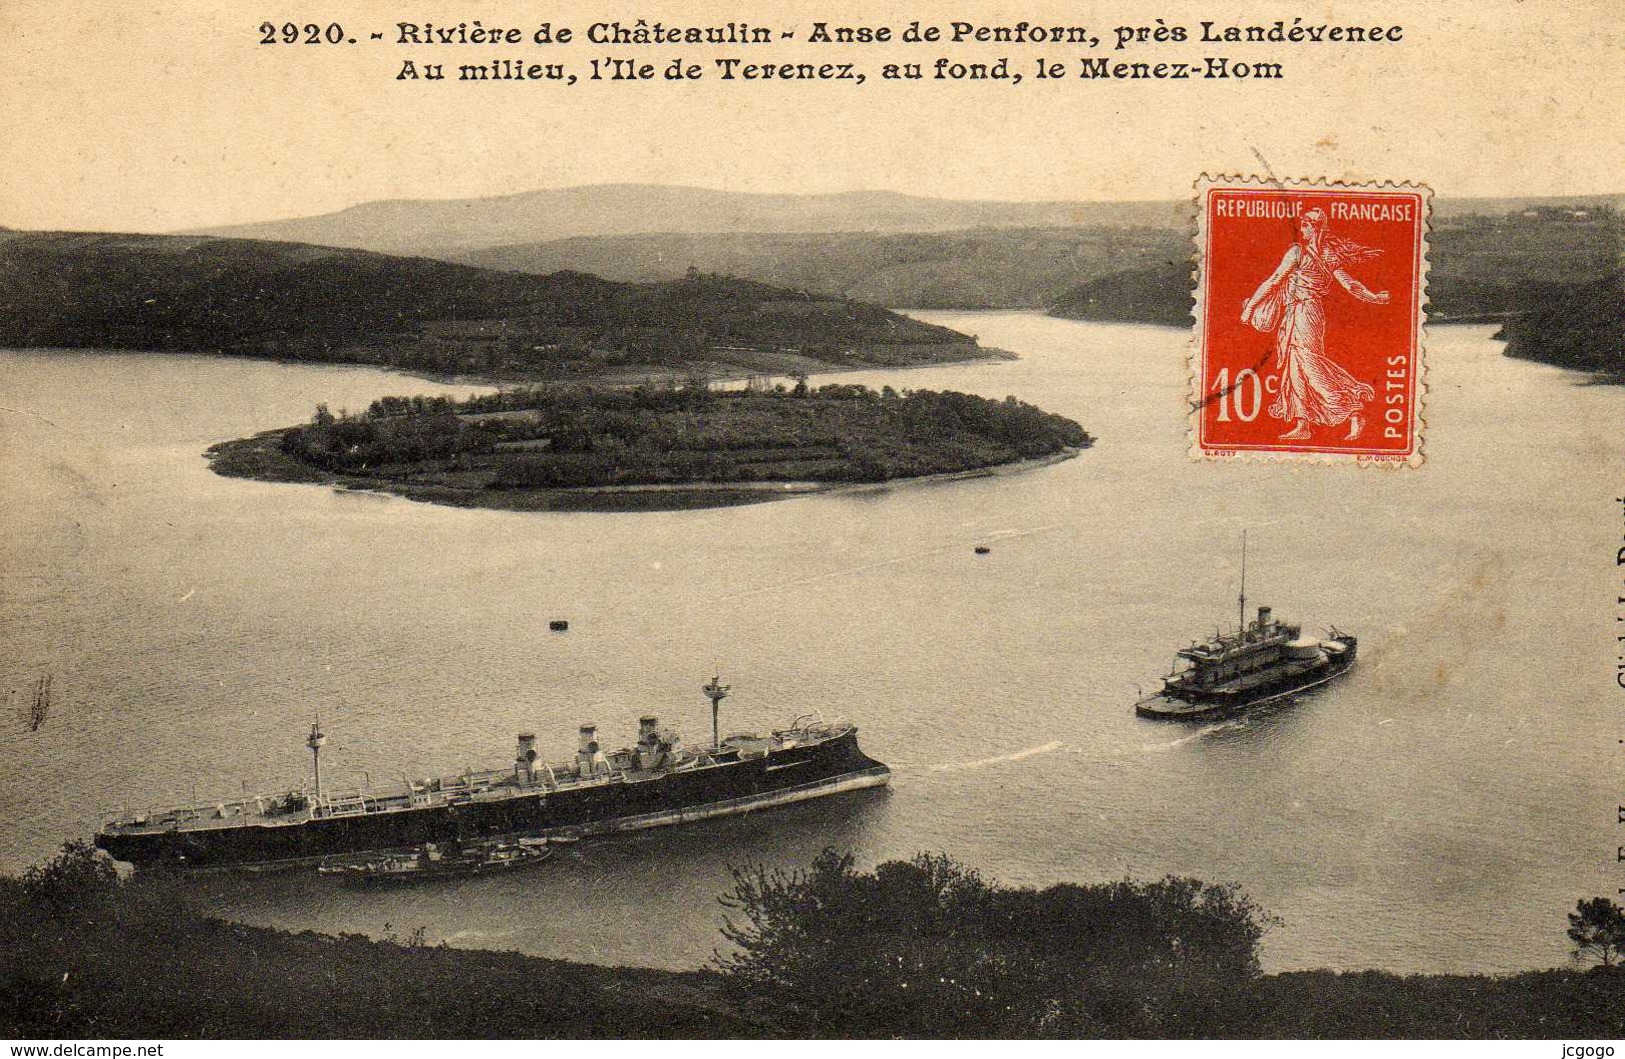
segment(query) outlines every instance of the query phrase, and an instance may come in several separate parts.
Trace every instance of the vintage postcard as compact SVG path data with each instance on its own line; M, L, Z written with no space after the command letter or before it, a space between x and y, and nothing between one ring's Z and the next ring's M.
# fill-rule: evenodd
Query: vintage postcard
M1598 1059L1625 1027L1625 154L1619 6L1594 0L1351 0L1283 8L1234 1L676 4L310 0L253 10L230 0L0 1L0 973L0 1031L17 1055L202 1057L247 1038L382 1055L403 1040L1039 1039L1153 1040L1182 1055L1227 1039L1504 1039Z

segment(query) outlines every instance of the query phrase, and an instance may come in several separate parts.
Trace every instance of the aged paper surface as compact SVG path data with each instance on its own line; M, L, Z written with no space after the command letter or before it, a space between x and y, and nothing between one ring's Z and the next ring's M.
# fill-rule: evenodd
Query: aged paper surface
M0 670L10 710L0 752L0 872L16 877L116 820L139 836L377 815L384 783L404 783L400 806L475 815L498 786L474 766L521 778L538 813L561 784L536 762L564 762L578 781L726 766L729 732L780 732L734 752L763 762L856 724L864 749L825 780L718 793L694 821L685 803L641 807L632 833L560 842L533 872L383 891L318 876L316 846L287 873L179 883L192 910L172 930L44 934L21 919L6 926L7 1032L17 1036L1619 1036L1617 985L1585 970L1625 945L1610 899L1621 893L1621 445L1622 26L1617 2L1063 3L483 5L325 0L255 10L224 0L4 0L0 29ZM210 471L207 448L295 424L342 431L370 407L425 416L528 379L523 365L567 358L576 381L732 375L763 401L832 383L964 393L1065 416L1086 430L1006 473L880 485L844 437L738 442L751 455L799 444L860 466L859 485L790 483L779 502L656 510L526 510L519 471L471 501L455 491L485 465L448 456L432 488L373 488L361 460L303 478ZM1383 251L1427 253L1425 349L1426 376L1404 375L1405 421L1320 368L1311 413L1225 376L1223 412L1339 444L1397 430L1394 474L1278 460L1191 460L1192 185L1204 174L1431 192L1431 222ZM747 307L577 335L493 323L461 298L564 273L692 287ZM795 962L730 963L755 885L786 884L778 870L924 901L864 906ZM1120 905L1089 905L1119 881L1132 907L1214 910L1222 959L1156 962ZM1371 236L1301 283L1341 283L1334 315L1383 304L1361 256ZM1380 976L1373 994L1317 969L1439 976L1440 1007ZM565 316L624 295L568 274ZM1282 229L1242 285L1260 291L1297 236ZM502 434L519 467L559 439ZM1273 352L1249 298L1224 310ZM1326 351L1367 332L1329 315ZM919 353L973 342L1014 359ZM316 310L268 325L290 290ZM568 961L541 972L489 951ZM247 250L205 235L300 244ZM749 501L780 487L726 479ZM342 1004L319 984L364 980ZM860 348L889 327L888 360Z
M1190 81L979 85L925 82L886 92L844 83L695 82L670 93L609 85L567 94L549 85L448 85L434 92L392 82L404 58L438 61L405 47L362 44L359 52L258 46L258 23L350 23L383 31L403 20L453 25L482 13L355 3L277 14L204 3L165 3L139 18L113 4L19 2L6 4L5 199L27 205L16 224L171 230L316 214L375 199L468 196L626 180L756 191L890 189L962 199L1094 200L1183 198L1200 171L1427 181L1440 196L1611 194L1619 161L1606 117L1619 82L1610 5L1474 4L1318 6L1286 11L1176 3L1150 9L1034 4L1019 21L1089 28L1104 39L1091 58L1187 61L1228 50L1211 45L1146 44L1116 51L1114 26L1304 23L1403 25L1401 43L1233 47L1240 58L1280 61L1287 70L1278 84ZM488 25L627 23L792 25L803 39L774 45L776 61L852 61L805 42L810 23L904 27L917 16L847 4L813 12L780 3L699 17L691 4L561 13L505 3L483 18ZM1077 47L1002 44L962 58L1073 58ZM866 63L932 60L949 48L860 45ZM987 9L920 11L922 23L1015 24ZM609 48L569 44L577 63ZM662 63L677 49L665 46L647 57Z

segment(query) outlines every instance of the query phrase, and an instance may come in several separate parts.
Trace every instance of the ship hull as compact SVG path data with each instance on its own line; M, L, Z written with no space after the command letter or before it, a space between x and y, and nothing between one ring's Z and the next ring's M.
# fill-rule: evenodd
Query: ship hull
M116 859L140 866L166 864L187 868L253 868L261 870L317 864L325 857L419 846L423 843L506 837L576 837L665 826L748 812L888 783L891 771L859 750L853 729L827 741L780 750L767 756L678 771L643 779L549 789L525 787L505 796L363 814L330 816L292 822L135 834L102 832L96 842Z
M1279 702L1328 683L1346 674L1354 665L1357 654L1357 640L1351 636L1337 638L1346 648L1341 656L1329 658L1324 665L1302 672L1286 674L1277 680L1264 682L1241 693L1182 691L1177 693L1168 690L1140 701L1134 706L1138 716L1156 720L1203 721L1232 717L1247 711Z

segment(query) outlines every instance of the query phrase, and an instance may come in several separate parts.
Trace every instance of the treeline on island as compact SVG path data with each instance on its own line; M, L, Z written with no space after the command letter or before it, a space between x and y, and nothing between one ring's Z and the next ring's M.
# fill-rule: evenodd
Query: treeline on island
M362 413L335 415L322 406L309 424L282 430L278 444L285 456L337 474L436 480L442 484L493 490L547 489L591 486L788 481L829 483L870 482L965 471L1042 457L1089 445L1093 439L1076 423L1011 397L998 401L955 392L878 390L844 383L810 388L802 378L792 388L717 390L705 383L613 389L554 387L513 389L456 402L450 398L384 397ZM234 461L216 459L216 469L233 474Z
M864 303L695 271L660 283L617 283L572 270L542 276L311 245L204 237L0 231L0 346L183 350L313 361L376 364L427 372L468 372L519 378L582 375L629 367L687 370L710 363L772 369L786 360L839 365L909 365L977 356L975 339Z
M0 877L0 1032L11 1038L515 1038L738 1037L1571 1038L1616 1038L1625 1033L1625 975L1616 970L1625 944L1625 915L1604 897L1580 902L1568 922L1576 958L1598 966L1499 977L1326 972L1260 973L1259 942L1276 921L1239 889L1188 878L1032 887L1007 887L942 854L922 854L861 871L850 854L828 849L804 869L739 866L721 900L726 920L720 953L707 969L681 972L577 964L529 956L428 944L425 929L382 924L383 940L231 924L197 910L186 877L146 871L122 880L106 859L84 843L68 843L62 853L18 878Z

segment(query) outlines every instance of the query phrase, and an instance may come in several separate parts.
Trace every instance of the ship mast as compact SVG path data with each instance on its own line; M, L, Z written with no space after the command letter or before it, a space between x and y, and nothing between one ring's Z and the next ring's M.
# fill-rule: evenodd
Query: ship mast
M1246 566L1246 532L1244 528L1242 536L1242 546L1240 592L1238 599L1239 612L1238 629L1239 633L1245 636L1246 630L1246 603L1245 588Z
M717 674L710 683L702 688L703 693L711 700L713 716L713 749L721 750L719 730L719 710L720 702L729 694L730 686L720 684L720 674Z
M312 724L310 733L307 739L307 747L311 750L313 757L315 788L315 797L311 806L311 811L313 818L322 801L320 766L320 751L327 739L320 729L319 720Z

